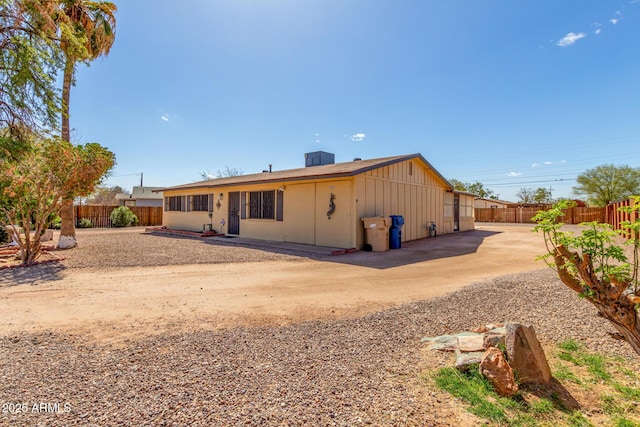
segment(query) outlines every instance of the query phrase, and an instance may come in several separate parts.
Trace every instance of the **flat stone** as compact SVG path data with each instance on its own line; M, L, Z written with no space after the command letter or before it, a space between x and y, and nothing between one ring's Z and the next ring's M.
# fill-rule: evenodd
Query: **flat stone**
M464 353L457 350L456 355L455 368L462 372L468 371L472 365L478 365L482 360L484 356L485 352L476 352Z
M449 351L455 351L458 347L458 338L455 336L448 335L445 335L432 338L428 341L430 343L428 349L432 350Z
M428 349L436 350L440 350L445 349L452 351L457 347L457 337L452 335L441 335L443 336L429 337L422 337L421 342L430 344L429 345Z
M484 343L484 339L483 335L479 334L475 334L473 335L468 335L458 336L458 347L461 352L476 352L485 350Z
M471 332L465 331L467 332L461 332L454 335L459 337L462 336L475 336L479 334L477 333Z

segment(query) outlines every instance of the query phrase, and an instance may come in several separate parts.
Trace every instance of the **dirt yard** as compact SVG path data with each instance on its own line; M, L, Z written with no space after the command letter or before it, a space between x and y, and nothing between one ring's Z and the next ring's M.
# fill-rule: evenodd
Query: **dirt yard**
M320 252L275 251L219 241L190 239L144 234L142 229L114 230L78 230L79 248L59 254L67 258L62 263L0 272L0 308L4 320L0 326L0 333L34 332L52 329L69 333L89 333L101 339L116 339L120 336L155 334L164 330L163 325L188 328L220 328L238 325L279 324L317 319L362 316L385 308L442 295L474 282L504 274L521 272L544 267L535 257L544 251L542 237L531 232L531 226L480 226L475 231L406 243L402 249L383 253L361 252L338 256L327 256Z
M0 271L0 358L3 367L0 377L0 425L130 426L473 426L486 424L470 414L458 400L437 389L424 374L425 370L451 364L450 356L427 352L420 338L464 331L484 324L511 321L532 324L547 350L563 338L583 341L589 349L633 358L629 345L611 338L612 328L559 282L554 273L533 259L544 250L542 238L526 226L478 226L477 230L404 244L402 249L384 253L361 252L330 257L330 250L297 246L244 244L242 239L201 240L144 234L141 230L78 230L79 248L63 252L64 262ZM599 414L587 398L575 393L584 413Z

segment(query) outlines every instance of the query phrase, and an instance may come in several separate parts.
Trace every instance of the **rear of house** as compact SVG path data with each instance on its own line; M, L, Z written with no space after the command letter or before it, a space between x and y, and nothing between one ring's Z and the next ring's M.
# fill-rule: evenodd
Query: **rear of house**
M420 154L338 163L333 163L333 154L319 152L306 154L308 167L303 168L216 179L162 189L164 193L164 206L163 225L168 228L197 231L212 229L221 233L259 239L344 248L362 248L365 242L365 232L361 217L400 215L406 220L402 232L402 242L428 237L428 226L434 221L439 234L473 229L473 195L453 191L452 187Z

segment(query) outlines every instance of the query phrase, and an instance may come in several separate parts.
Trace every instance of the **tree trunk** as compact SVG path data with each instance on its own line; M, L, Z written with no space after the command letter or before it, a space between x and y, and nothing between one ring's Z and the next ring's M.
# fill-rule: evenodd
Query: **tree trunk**
M75 61L68 56L65 59L65 63L63 79L62 98L62 107L61 118L62 132L61 136L64 141L70 142L70 132L69 109L70 92L73 82L73 78L75 65Z
M65 64L63 80L62 101L62 115L61 119L62 128L62 132L61 136L63 141L70 142L69 100L70 98L70 92L73 81L75 62L70 56L65 57ZM60 249L68 249L77 246L73 207L73 200L64 200L61 212L61 232L57 247Z
M634 322L634 325L625 325L619 324L610 318L605 315L604 317L611 321L613 325L618 331L632 347L637 354L640 355L640 325L638 322Z
M75 216L73 200L68 201L64 201L60 212L61 220L61 232L57 247L60 249L69 249L77 246L75 226Z
M608 320L633 348L636 353L640 356L640 321L637 308L636 296L627 293L631 285L626 282L620 282L612 280L611 283L603 282L594 271L592 261L588 254L578 255L580 254L568 250L560 244L555 251L554 256L556 264L556 269L562 282L568 287L581 295L598 309L598 314ZM577 273L577 277L567 269L567 264L573 264Z

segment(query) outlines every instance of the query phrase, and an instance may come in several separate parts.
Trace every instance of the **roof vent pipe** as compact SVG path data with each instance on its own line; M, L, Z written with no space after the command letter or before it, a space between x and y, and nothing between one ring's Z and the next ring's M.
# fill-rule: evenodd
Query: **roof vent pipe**
M272 173L272 164L269 164L269 173Z

